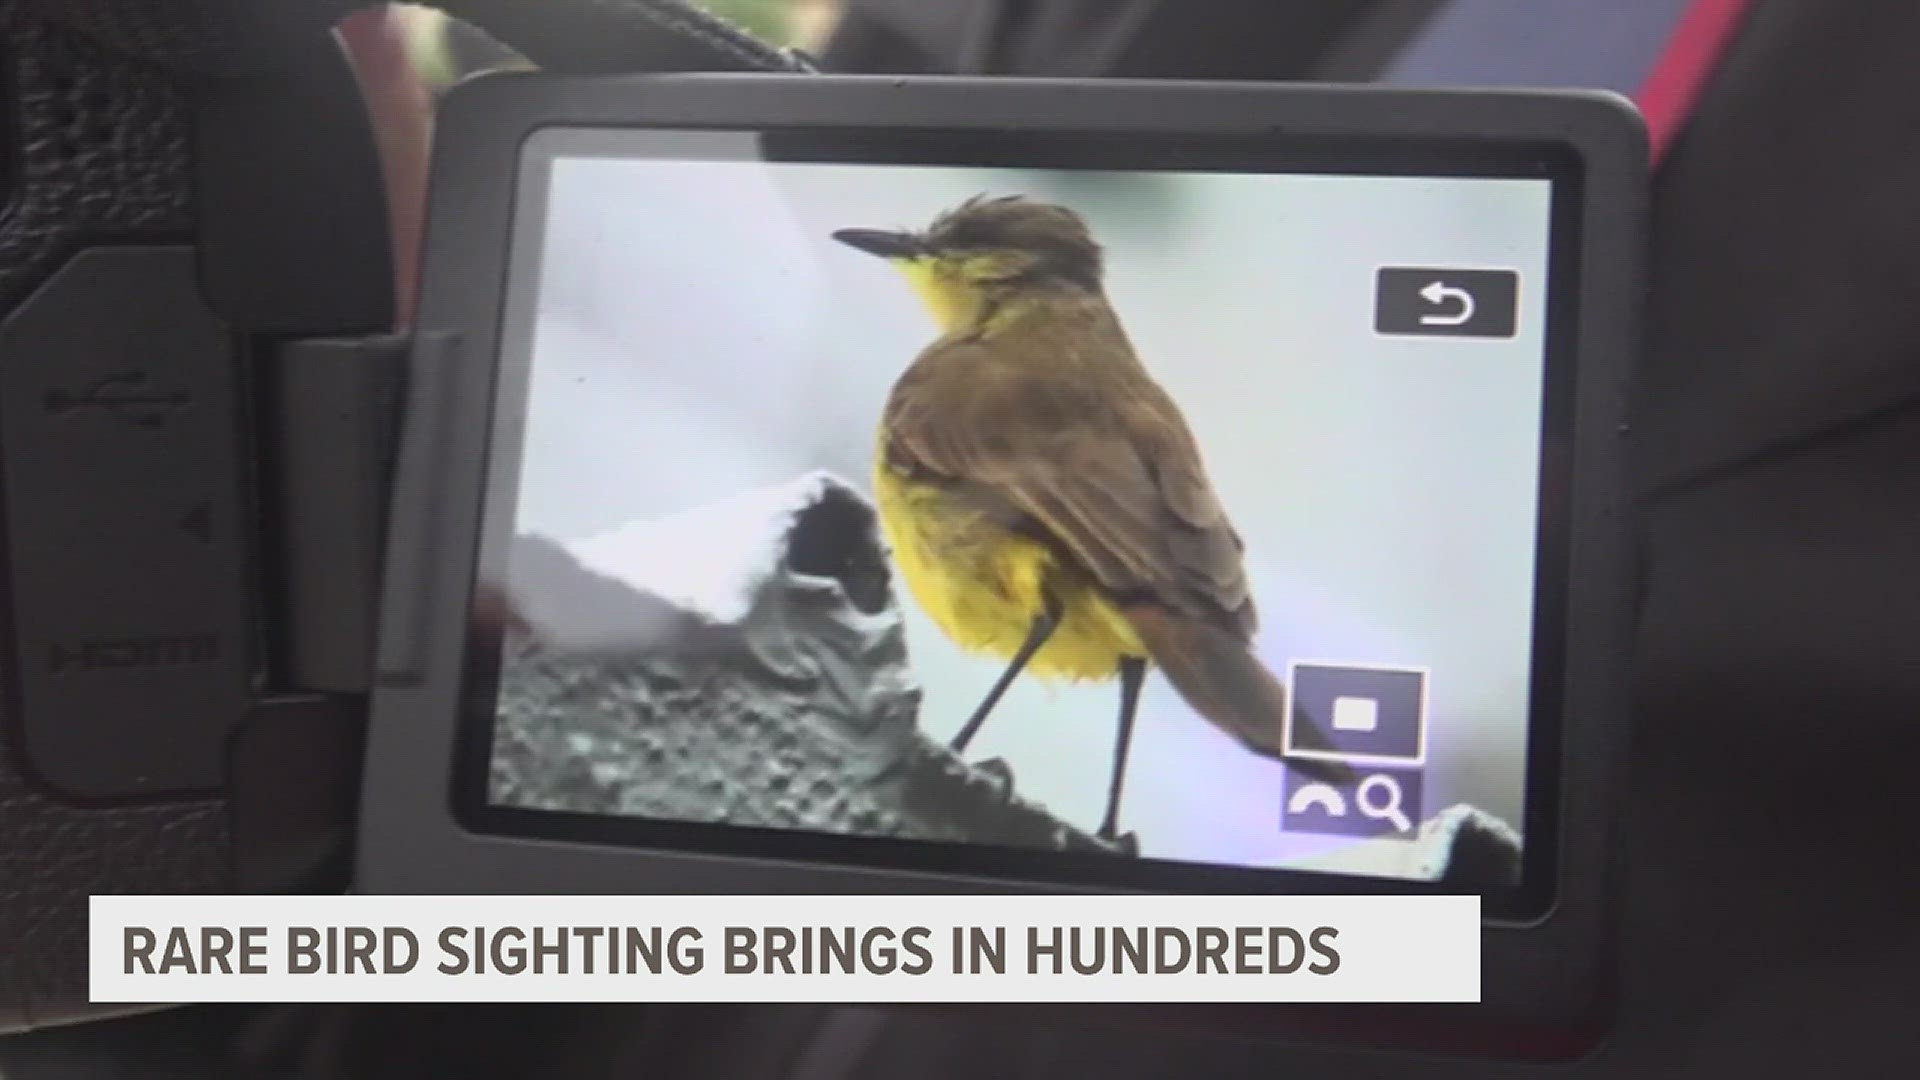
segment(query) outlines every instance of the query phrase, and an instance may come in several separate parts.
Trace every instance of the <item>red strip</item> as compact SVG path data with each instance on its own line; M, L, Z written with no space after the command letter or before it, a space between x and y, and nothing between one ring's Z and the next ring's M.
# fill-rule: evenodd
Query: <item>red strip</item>
M1701 90L1719 60L1748 5L1748 0L1694 0L1677 25L1674 33L1635 97L1649 128L1653 165L1659 164L1693 108Z

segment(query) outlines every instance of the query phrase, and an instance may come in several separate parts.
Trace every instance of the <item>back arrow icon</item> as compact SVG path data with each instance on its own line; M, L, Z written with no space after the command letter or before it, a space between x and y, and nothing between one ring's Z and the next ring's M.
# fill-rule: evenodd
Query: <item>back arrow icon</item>
M1420 291L1420 295L1429 303L1437 307L1445 306L1449 301L1458 301L1459 312L1451 314L1427 314L1420 317L1422 325L1456 326L1466 323L1472 318L1475 310L1475 303L1471 293L1467 290L1445 285L1441 280L1434 280Z

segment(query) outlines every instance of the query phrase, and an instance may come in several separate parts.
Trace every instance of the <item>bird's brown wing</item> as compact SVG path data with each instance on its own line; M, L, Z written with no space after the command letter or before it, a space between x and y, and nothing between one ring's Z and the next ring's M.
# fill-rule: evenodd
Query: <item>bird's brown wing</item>
M997 360L983 345L965 343L942 346L948 353L925 358L904 376L887 407L885 452L890 466L943 483L988 512L1003 514L1009 526L1037 532L1060 547L1109 592L1121 600L1148 599L1249 636L1255 628L1238 536L1209 484L1196 442L1171 398L1142 373L1097 379L1062 379L1060 373Z

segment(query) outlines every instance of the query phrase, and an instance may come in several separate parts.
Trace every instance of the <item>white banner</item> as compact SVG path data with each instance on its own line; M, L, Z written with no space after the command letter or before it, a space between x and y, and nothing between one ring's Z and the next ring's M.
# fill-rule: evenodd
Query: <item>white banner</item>
M98 896L91 898L90 957L91 1000L104 1003L296 1002L1146 1002L1475 1002L1480 994L1480 902L1476 897L1110 896Z

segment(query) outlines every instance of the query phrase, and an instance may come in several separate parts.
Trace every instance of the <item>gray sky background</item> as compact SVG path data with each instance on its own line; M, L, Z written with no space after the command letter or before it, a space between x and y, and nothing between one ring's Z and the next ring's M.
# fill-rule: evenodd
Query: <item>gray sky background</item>
M576 158L555 163L535 336L518 521L521 529L573 541L826 467L867 490L876 419L891 383L932 335L928 318L886 265L830 241L834 228L915 226L974 193L1024 193L1073 205L1108 249L1111 296L1146 363L1188 415L1221 496L1245 536L1265 625L1258 650L1281 674L1293 658L1421 664L1432 668L1427 813L1466 800L1518 824L1521 814L1549 185L1537 181L1198 174L1111 176L928 167ZM1312 862L1385 868L1393 846L1280 835L1278 768L1243 753L1200 721L1156 677L1142 709L1123 817L1150 855L1270 864ZM983 729L969 754L1007 758L1025 793L1091 829L1103 806L1117 703L1114 687L1053 688L1022 682ZM1388 339L1372 333L1373 272L1381 265L1504 267L1522 274L1520 332L1514 340ZM952 733L998 674L998 661L960 655L906 599L910 652L927 695L921 723L937 739Z

